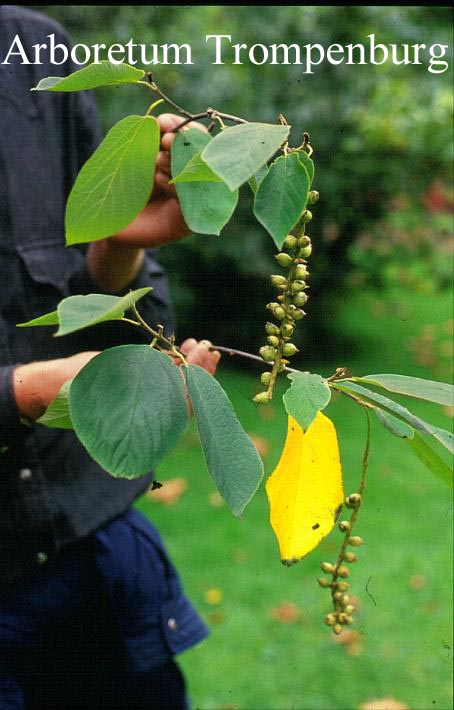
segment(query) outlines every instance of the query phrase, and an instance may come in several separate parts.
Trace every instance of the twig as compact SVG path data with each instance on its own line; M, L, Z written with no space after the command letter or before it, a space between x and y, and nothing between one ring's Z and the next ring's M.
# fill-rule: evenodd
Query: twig
M232 356L239 356L251 360L258 362L262 365L268 364L270 365L274 363L265 363L261 357L247 352L223 346L213 345L209 348L211 351L216 350L223 352ZM285 371L290 372L299 372L298 370L291 368L285 367Z

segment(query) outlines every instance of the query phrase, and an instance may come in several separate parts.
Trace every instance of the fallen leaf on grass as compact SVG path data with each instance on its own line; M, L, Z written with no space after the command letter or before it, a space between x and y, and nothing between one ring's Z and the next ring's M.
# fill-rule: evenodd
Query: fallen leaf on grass
M398 701L393 698L383 698L381 699L375 699L367 702L359 706L359 710L408 710L408 706Z
M213 611L208 614L208 619L209 623L214 624L220 624L224 622L225 620L225 614L224 614L220 611Z
M223 599L224 595L222 590L218 587L213 587L206 590L204 597L206 602L211 605L216 605L221 603Z
M265 419L263 420L269 421L273 420L276 416L276 411L273 406L268 404L269 405L261 405L257 407L257 412L260 418Z
M414 575L409 578L408 582L410 589L415 590L413 591L418 591L422 589L426 586L426 580L424 576L420 575Z
M261 458L265 458L269 453L271 446L269 441L263 437L257 436L253 434L249 434L250 438L257 450Z
M234 550L232 555L233 561L239 564L244 564L248 562L249 562L250 557L249 553L245 550L241 548L238 548Z
M171 505L177 502L188 487L187 480L183 478L175 478L165 481L161 487L157 489L148 491L147 496L154 502L160 503L164 505Z
M302 612L294 603L290 602L283 602L272 609L272 618L281 623L294 623L298 621L302 616Z
M208 496L208 500L209 504L213 507L221 507L225 505L225 502L221 495L220 495L218 491L211 491Z
M361 641L363 640L360 633L356 631L349 629L345 629L338 635L332 637L336 642L344 646L346 653L350 656L356 657L362 655L363 649Z

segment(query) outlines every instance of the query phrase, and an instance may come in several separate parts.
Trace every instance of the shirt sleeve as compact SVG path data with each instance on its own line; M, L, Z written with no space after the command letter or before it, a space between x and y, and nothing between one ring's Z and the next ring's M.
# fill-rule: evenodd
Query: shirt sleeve
M17 365L0 366L0 456L3 451L2 450L17 441L31 431L30 427L26 426L21 419L20 415L17 408L13 390L13 374L14 370Z

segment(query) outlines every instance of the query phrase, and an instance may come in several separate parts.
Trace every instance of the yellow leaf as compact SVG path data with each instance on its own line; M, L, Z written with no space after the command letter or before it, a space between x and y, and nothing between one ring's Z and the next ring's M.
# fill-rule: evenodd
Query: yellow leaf
M270 507L270 521L279 543L280 554L282 562L287 565L294 564L316 547L321 540L331 531L335 524L344 498L341 467L335 425L320 411L305 433L294 418L289 416L287 437L280 461L265 485Z

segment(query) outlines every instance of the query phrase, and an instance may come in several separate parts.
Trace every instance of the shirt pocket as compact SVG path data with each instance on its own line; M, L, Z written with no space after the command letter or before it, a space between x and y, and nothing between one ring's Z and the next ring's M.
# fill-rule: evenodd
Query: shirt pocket
M75 249L67 250L59 244L43 244L39 246L30 246L18 245L17 250L23 262L30 277L34 283L55 287L63 297L70 295L69 288L69 282L71 278L78 270L83 268L85 256Z

